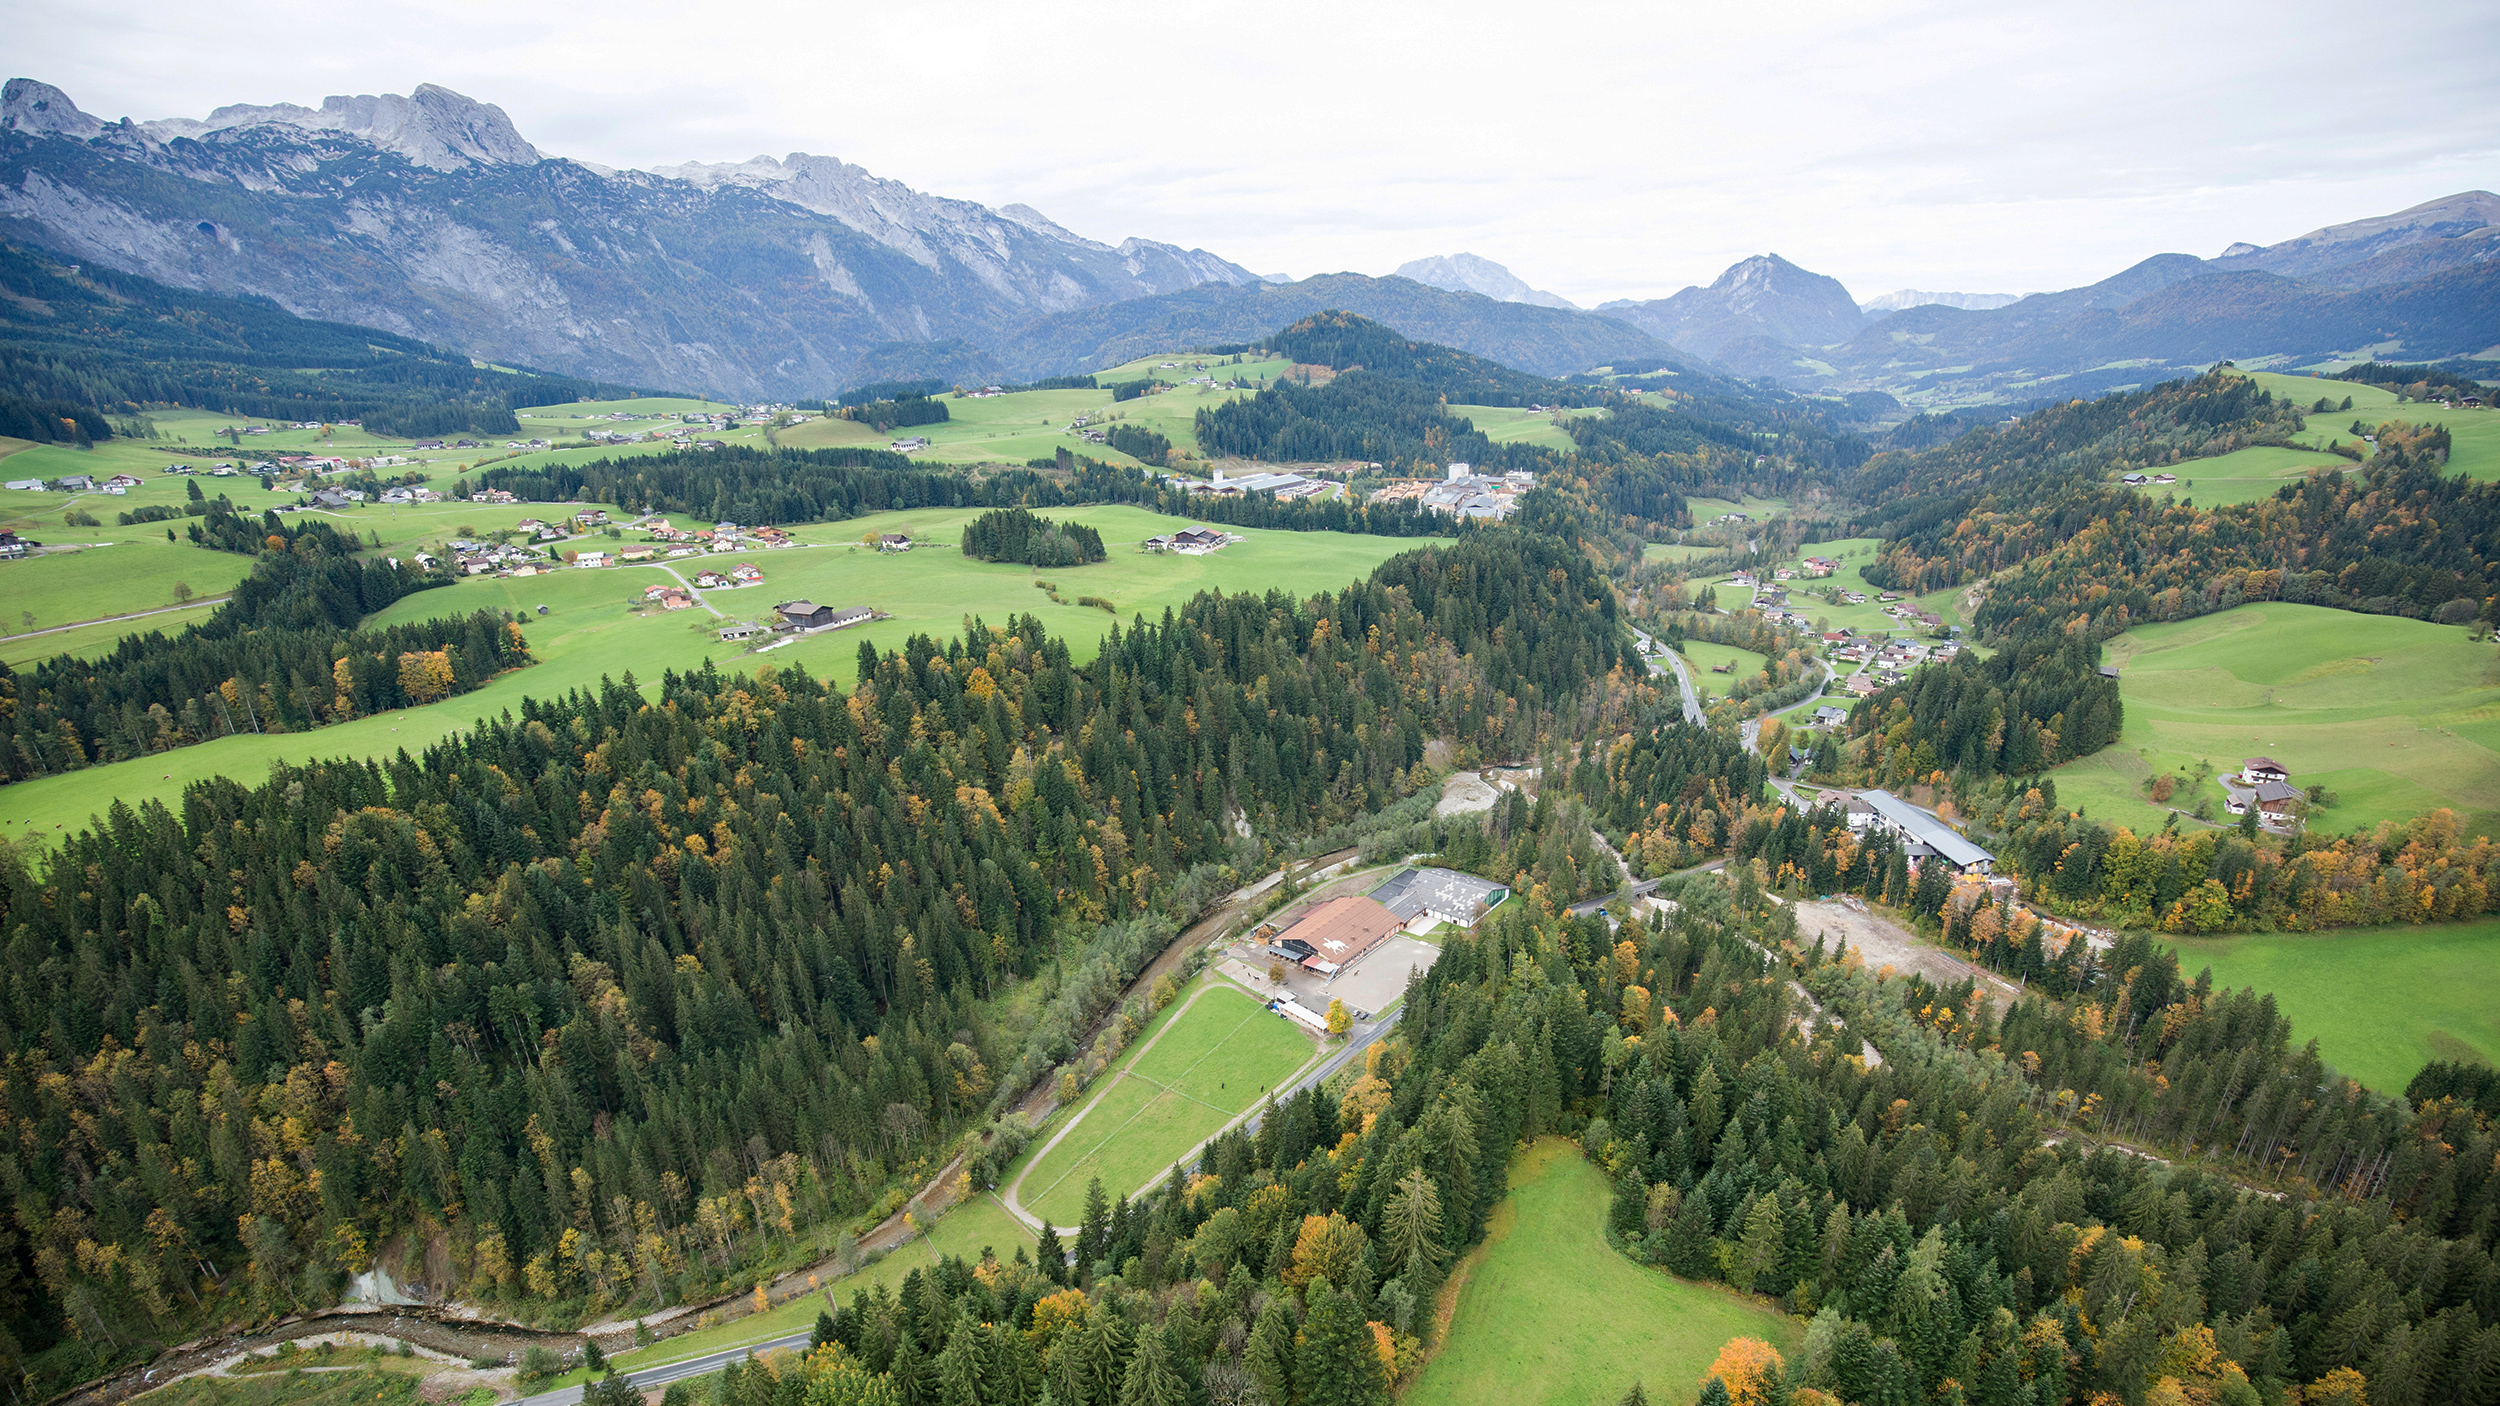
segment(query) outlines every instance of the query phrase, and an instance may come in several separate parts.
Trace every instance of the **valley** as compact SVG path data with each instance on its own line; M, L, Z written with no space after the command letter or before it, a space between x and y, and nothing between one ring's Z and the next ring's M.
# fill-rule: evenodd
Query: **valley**
M2156 253L2097 283L2026 295L1856 294L1768 252L1676 293L1578 306L1472 253L1288 280L1182 242L1089 240L1027 206L937 197L824 155L626 169L542 151L501 108L444 88L110 124L22 77L0 104L0 914L0 1375L51 1406L1036 1406L1561 1406L2495 1406L2500 1345L2500 446L2499 198L2475 190L2209 258ZM372 1329L351 1346L248 1357L234 1346L348 1320ZM1102 165L1090 181L1205 194L1203 172ZM1941 271L1918 287L2032 286ZM1272 101L1246 130L1292 145Z

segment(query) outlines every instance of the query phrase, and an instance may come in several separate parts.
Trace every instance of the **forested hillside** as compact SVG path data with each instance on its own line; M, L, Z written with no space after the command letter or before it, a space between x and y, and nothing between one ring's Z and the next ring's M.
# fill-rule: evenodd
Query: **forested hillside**
M800 1223L862 1211L889 1182L1044 1073L1070 1037L988 1003L1046 965L1069 935L1191 906L1237 849L1227 816L1286 837L1375 810L1414 786L1427 737L1464 737L1494 752L1527 752L1560 709L1623 661L1611 597L1581 554L1513 531L1398 556L1335 597L1200 596L1167 620L1116 633L1085 668L1029 619L864 660L862 686L847 697L800 673L670 675L650 700L623 684L534 703L411 757L297 768L194 787L180 809L114 807L104 830L72 836L48 864L0 851L8 962L0 973L0 1116L25 1133L0 1154L17 1224L0 1290L12 1357L54 1383L213 1322L326 1303L386 1236L434 1238L454 1257L458 1294L596 1313L706 1291Z
M376 434L409 436L517 431L511 408L635 394L630 389L567 377L479 369L469 357L377 329L299 318L267 300L188 292L93 263L72 268L47 255L0 241L0 372L0 426L40 401L117 414L168 405L287 420L360 420Z

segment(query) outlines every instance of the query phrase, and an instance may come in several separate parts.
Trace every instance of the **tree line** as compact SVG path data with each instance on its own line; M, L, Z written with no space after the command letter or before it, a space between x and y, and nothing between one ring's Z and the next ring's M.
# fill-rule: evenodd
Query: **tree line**
M532 662L518 625L489 612L376 628L362 626L363 618L414 592L449 584L449 577L355 556L356 542L325 523L213 511L192 529L194 539L234 549L257 533L255 568L208 617L170 637L157 630L124 637L110 652L93 658L61 654L19 671L0 664L0 703L11 737L0 779L12 782L130 758L234 734L294 732L464 693L504 670Z

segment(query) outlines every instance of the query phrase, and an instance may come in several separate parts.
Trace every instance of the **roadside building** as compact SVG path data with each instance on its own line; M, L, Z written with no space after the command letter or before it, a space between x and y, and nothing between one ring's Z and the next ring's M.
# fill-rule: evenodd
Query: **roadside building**
M1960 874L1981 875L1992 873L1993 856L1933 813L1880 788L1861 793L1860 798L1868 808L1865 825L1859 828L1856 815L1851 815L1852 827L1885 832L1898 836L1914 864L1936 857Z
M1509 888L1493 881L1443 868L1415 868L1404 870L1372 891L1369 897L1384 907L1406 932L1420 931L1442 923L1472 928L1484 915L1509 897Z
M1297 955L1296 959L1305 967L1329 974L1356 960L1403 925L1386 907L1369 896L1348 896L1327 901L1312 909L1279 936L1274 946Z

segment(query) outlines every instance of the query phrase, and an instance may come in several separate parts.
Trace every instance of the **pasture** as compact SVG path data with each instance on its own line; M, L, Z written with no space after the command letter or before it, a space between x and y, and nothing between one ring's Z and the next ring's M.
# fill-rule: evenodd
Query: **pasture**
M1596 407L1559 411L1531 411L1523 407L1505 407L1453 404L1447 407L1449 413L1468 419L1476 429L1496 444L1522 443L1567 453L1576 447L1562 423L1569 420L1604 415L1604 409Z
M2172 485L2141 485L2138 490L2157 500L2172 496L2200 507L2211 508L2264 500L2286 485L2301 482L2312 470L2358 470L2358 464L2335 454L2258 445L2211 458L2186 460L2163 471L2175 474L2180 481ZM2329 436L2348 444L2358 443L2355 437L2347 433Z
M2323 395L2338 404L2349 394L2354 409L2312 413L2307 417L2305 440L2320 446L2334 439L2353 440L2350 427L2356 419L2371 427L2389 421L2446 425L2453 440L2448 470L2480 480L2500 479L2500 412L2490 408L2444 409L2438 405L2410 402L2399 405L2392 390L2363 383L2269 373L2252 373L2259 385L2306 408Z
M1749 1335L1791 1355L1802 1336L1800 1324L1763 1301L1638 1265L1606 1244L1602 1233L1612 1190L1606 1177L1565 1140L1546 1137L1517 1155L1510 1169L1509 1193L1490 1218L1485 1240L1452 1274L1457 1293L1443 1343L1400 1399L1404 1406L1465 1406L1494 1401L1530 1406L1616 1402L1637 1379L1651 1401L1680 1402L1698 1389L1700 1379L1728 1339Z
M1748 496L1740 501L1698 497L1686 498L1688 510L1695 526L1706 526L1715 519L1728 513L1744 512L1755 525L1787 511L1788 505L1785 499L1770 499Z
M2219 774L2259 754L2283 762L2296 786L2323 785L2340 799L2310 822L2335 832L2363 828L2447 806L2477 834L2500 828L2500 657L2456 627L2300 605L2265 602L2187 621L2138 627L2109 642L2104 658L2118 668L2126 715L2120 740L2104 752L2054 771L2062 802L2086 804L2089 814L2139 828L2157 828L2168 818L2137 786L2164 772L2185 777L2202 761ZM2222 790L2209 781L2200 789L2183 786L2170 805L2193 812L2201 798L2221 820Z
M1240 1114L1251 1109L1316 1055L1315 1043L1298 1024L1267 1011L1259 999L1226 982L1203 979L1175 1002L1174 1011L1159 1028L1143 1033L1121 1077L1104 1079L1057 1146L1029 1162L1018 1194L1026 1209L1055 1225L1074 1226L1081 1222L1087 1185L1098 1176L1109 1198L1135 1193Z
M1768 664L1761 654L1731 646L1689 639L1682 650L1697 690L1710 697L1725 697L1732 685L1760 673ZM1722 665L1733 665L1730 672L1714 672Z
M2177 941L2182 973L2190 978L2210 965L2216 986L2269 992L2291 1021L2294 1047L2316 1037L2323 1057L2339 1071L2384 1094L2397 1095L2424 1064L2436 1059L2500 1064L2500 991L2490 978L2500 967L2500 920L2303 934L2253 934Z
M817 676L852 683L860 642L897 650L916 632L947 638L973 616L1001 626L1014 614L1032 613L1067 641L1077 661L1090 661L1111 625L1178 606L1202 590L1314 593L1359 581L1387 557L1423 544L1408 539L1243 529L1245 540L1211 556L1144 553L1137 544L1185 522L1131 507L1105 506L1057 513L1098 528L1111 554L1107 562L1040 573L1026 566L977 562L959 554L955 532L976 509L881 514L805 529L801 538L835 543L713 559L755 562L766 574L762 585L702 593L724 620L701 608L665 613L636 608L644 587L673 579L658 565L563 569L527 578L478 577L406 598L371 619L376 625L486 609L521 611L531 648L541 662L439 703L295 734L238 736L84 771L0 787L0 833L32 835L82 823L113 799L171 801L191 782L222 774L255 782L273 761L414 752L483 716L630 672L648 686L667 668L696 669L706 658L741 667L801 665ZM731 620L762 620L775 602L803 598L840 606L869 605L893 618L796 641L749 660L746 646L718 642L714 630ZM854 545L862 534L904 531L927 545L891 556ZM426 508L467 508L456 517L486 531L484 506L443 504ZM1075 602L1088 594L1114 601L1117 615ZM501 512L545 516L549 505L516 505ZM362 530L380 509L341 515ZM1037 579L1056 583L1063 605L1035 586ZM435 540L455 527L436 521L422 540Z

